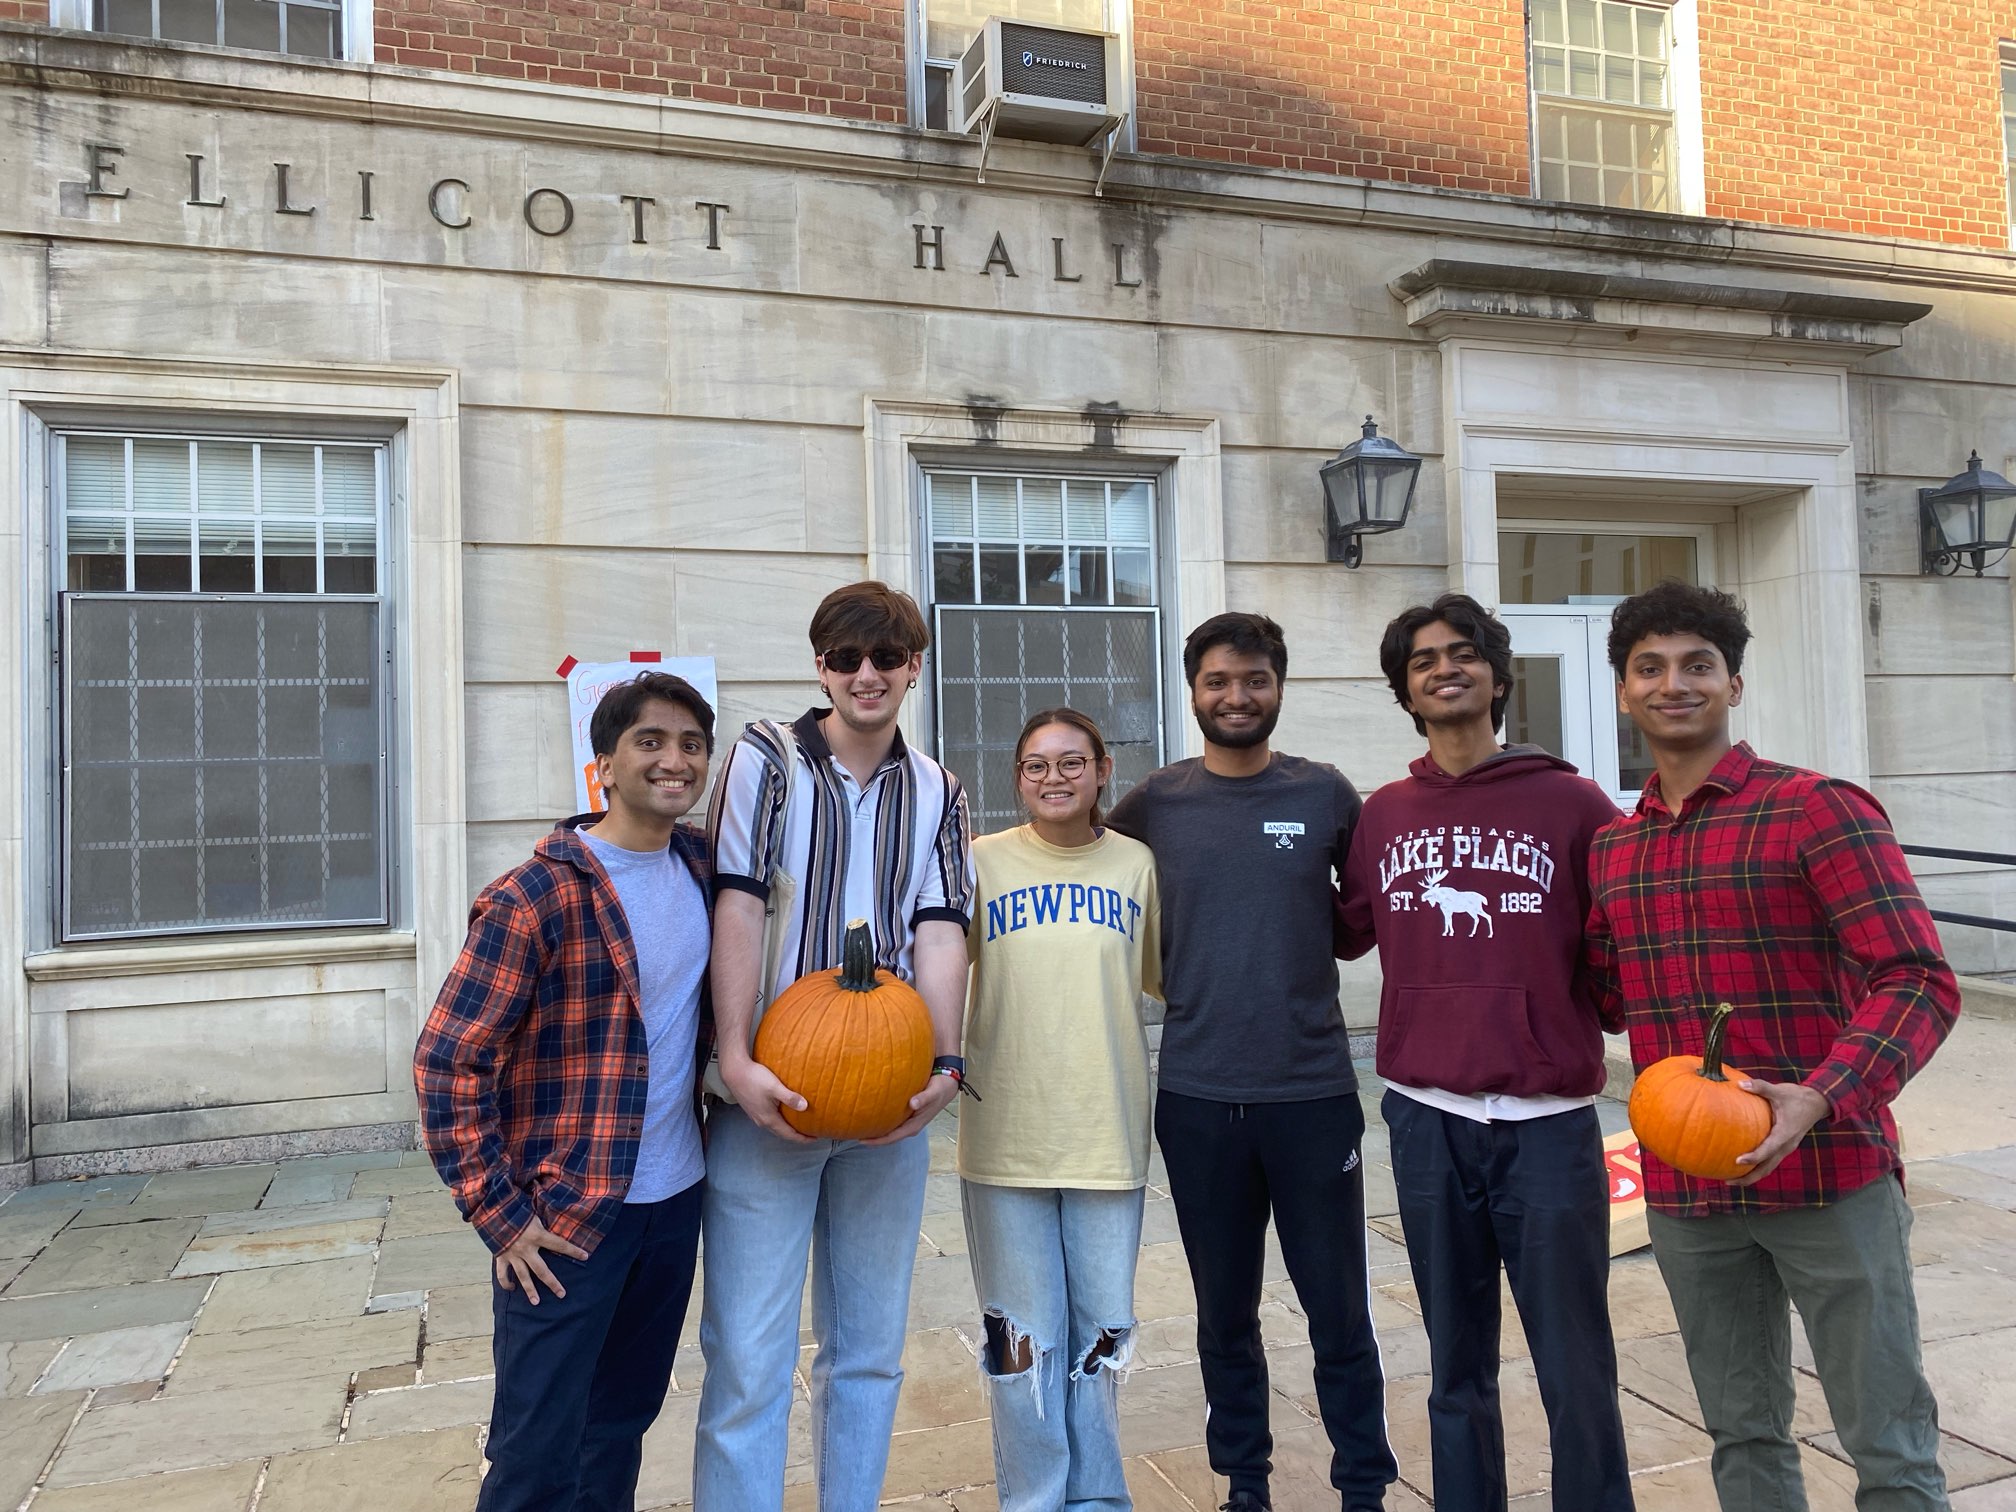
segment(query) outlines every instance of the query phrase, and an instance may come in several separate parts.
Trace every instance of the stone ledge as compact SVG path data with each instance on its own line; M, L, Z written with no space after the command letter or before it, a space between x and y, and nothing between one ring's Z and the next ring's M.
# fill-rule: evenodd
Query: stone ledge
M1582 344L1603 343L1650 349L1817 357L1834 360L1863 357L1900 347L1906 326L1932 312L1933 305L1799 290L1668 279L1587 270L1436 259L1400 276L1387 287L1404 304L1409 325L1438 339L1464 335L1507 336Z
M260 1163L314 1155L384 1151L407 1151L416 1148L416 1125L410 1121L361 1126L223 1138L203 1141L41 1157L33 1160L33 1180L38 1183L118 1173L171 1171L203 1166ZM9 1170L24 1169L0 1167L0 1178Z
M64 981L183 972L299 965L322 965L340 961L411 960L417 956L416 935L405 931L374 931L367 933L285 933L277 935L229 934L194 940L69 947L27 955L23 964L26 976L33 981Z
M1404 298L1437 287L1560 295L1589 300L1606 299L1703 306L1868 323L1908 324L1933 312L1934 305L1796 290L1761 288L1562 268L1435 259L1394 280L1391 287Z

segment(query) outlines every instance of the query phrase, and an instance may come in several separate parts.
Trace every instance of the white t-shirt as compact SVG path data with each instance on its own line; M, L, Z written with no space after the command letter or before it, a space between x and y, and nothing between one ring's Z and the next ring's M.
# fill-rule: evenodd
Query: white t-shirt
M638 1204L658 1202L685 1190L704 1176L704 1161L693 1097L700 998L710 950L710 925L704 894L684 862L669 849L635 852L598 838L591 827L576 831L611 881L633 940L640 997L638 1005L647 1040L647 1096L636 1164L625 1202Z

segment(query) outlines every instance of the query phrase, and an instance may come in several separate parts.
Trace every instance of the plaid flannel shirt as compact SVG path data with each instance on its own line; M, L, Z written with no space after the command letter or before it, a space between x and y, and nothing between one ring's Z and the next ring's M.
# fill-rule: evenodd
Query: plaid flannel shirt
M415 1050L415 1074L423 1142L459 1209L493 1251L502 1251L536 1218L553 1233L590 1251L616 1219L635 1168L648 1089L648 1054L638 995L635 945L614 888L576 829L591 815L565 821L537 844L533 858L483 889L472 907L469 936L434 1005ZM671 841L712 907L711 853L704 833L681 825ZM699 1057L712 1034L703 976Z
M1768 1178L1747 1189L1684 1175L1645 1152L1647 1201L1666 1214L1762 1213L1831 1203L1902 1167L1890 1101L1942 1042L1958 1015L1958 984L1941 955L1936 930L1879 803L1854 785L1760 758L1739 743L1673 814L1651 777L1635 812L1602 829L1589 856L1592 905L1584 949L1600 991L1621 1001L1634 1063L1640 1070L1665 1056L1702 1053L1708 1011L1725 1000L1735 1006L1725 1048L1725 1064L1768 1080L1802 1083L1827 1097L1831 1110Z

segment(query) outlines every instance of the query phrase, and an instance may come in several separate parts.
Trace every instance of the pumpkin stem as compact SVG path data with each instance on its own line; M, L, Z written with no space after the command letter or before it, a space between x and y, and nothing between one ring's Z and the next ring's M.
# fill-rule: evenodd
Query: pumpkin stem
M866 920L857 919L848 921L844 942L842 965L837 985L849 991L866 992L874 990L877 984L873 943Z
M1723 1046L1729 1021L1735 1010L1733 1004L1724 1001L1714 1009L1710 1017L1699 1075L1706 1079L1721 1082L1727 1080L1722 1071Z

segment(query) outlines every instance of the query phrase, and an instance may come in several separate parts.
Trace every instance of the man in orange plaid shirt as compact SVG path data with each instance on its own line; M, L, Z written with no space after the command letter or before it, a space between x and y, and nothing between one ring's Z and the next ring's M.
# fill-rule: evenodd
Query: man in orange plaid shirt
M539 843L531 859L484 889L472 909L470 935L419 1040L415 1069L424 1142L461 1210L494 1253L493 1346L497 1380L479 1512L612 1512L633 1506L643 1435L662 1405L695 1274L704 1169L696 1113L696 1060L705 1035L711 869L705 836L678 823L705 792L715 716L704 698L685 680L650 670L604 695L590 726L607 813L567 819Z

